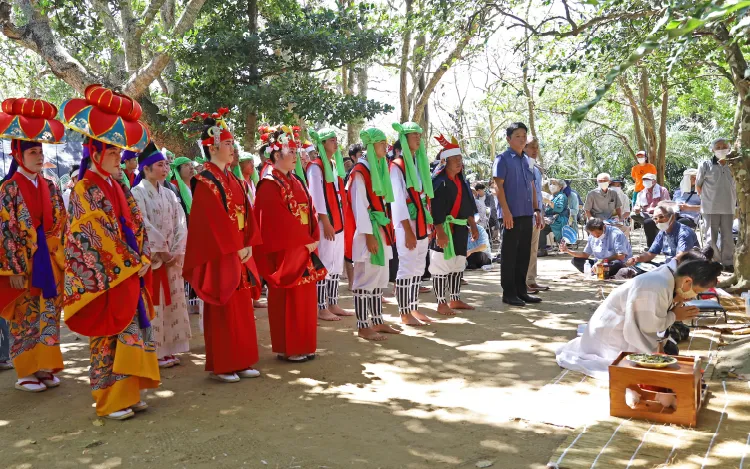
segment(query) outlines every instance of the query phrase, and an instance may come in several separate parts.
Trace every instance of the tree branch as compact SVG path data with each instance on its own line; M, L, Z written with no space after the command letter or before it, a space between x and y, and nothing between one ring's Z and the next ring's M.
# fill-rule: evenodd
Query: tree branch
M151 0L151 1L146 8L140 18L139 23L138 29L140 34L144 32L153 21L157 13L158 13L165 1L166 0Z
M112 12L106 0L91 0L95 11L96 11L106 30L115 37L120 37L122 33L122 30L115 20Z

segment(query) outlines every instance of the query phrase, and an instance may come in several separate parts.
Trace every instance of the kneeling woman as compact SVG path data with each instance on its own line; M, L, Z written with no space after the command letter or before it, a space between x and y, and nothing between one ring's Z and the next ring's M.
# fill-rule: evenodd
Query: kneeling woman
M686 321L698 315L698 308L683 306L683 302L692 300L699 294L715 286L722 267L721 263L702 260L683 261L675 268L669 264L637 277L615 289L598 308L590 320L583 335L572 340L558 350L556 359L559 366L575 371L582 372L597 379L608 379L608 365L623 351L641 353L656 353L658 345L657 333L664 331L676 321Z

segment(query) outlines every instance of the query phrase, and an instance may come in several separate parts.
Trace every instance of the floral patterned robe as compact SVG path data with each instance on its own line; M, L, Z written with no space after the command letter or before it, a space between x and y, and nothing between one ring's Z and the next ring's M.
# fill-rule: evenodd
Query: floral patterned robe
M143 180L131 190L143 216L152 256L152 268L155 280L153 289L156 315L152 323L158 358L164 357L189 351L189 343L191 332L187 308L184 283L182 273L187 236L186 218L178 197L173 192L162 187L157 188L147 180ZM156 254L176 256L177 262L170 266L163 263L161 259L156 259ZM164 276L169 290L168 295L162 290L163 284L158 280Z

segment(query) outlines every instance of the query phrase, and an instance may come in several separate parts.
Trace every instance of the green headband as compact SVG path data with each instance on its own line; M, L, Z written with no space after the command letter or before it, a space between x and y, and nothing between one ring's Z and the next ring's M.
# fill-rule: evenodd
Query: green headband
M379 158L374 149L374 144L380 142L386 141L386 135L380 130L376 128L368 128L360 132L360 137L364 145L366 145L367 159L370 164L370 170L373 192L377 195L385 198L386 202L393 202L394 200L392 187L389 175L387 157Z
M178 188L181 197L185 205L186 210L188 214L190 213L192 204L192 193L179 175L178 170L179 167L185 164L191 164L194 162L186 157L177 157L171 164L170 179L176 179Z
M323 162L325 182L331 183L334 181L334 177L323 142L331 138L336 138L335 130L329 128L319 129L319 132L311 131L309 133L313 141L318 148L319 156ZM334 155L338 177L344 178L346 174L344 167L342 154L339 147Z
M423 134L423 130L416 122L406 122L402 124L393 123L391 127L399 133L399 138L402 148L402 153L405 164L405 179L407 188L413 188L418 191L423 191L430 198L434 197L431 175L425 147L424 140L420 138L420 145L414 158L408 145L406 135L412 133Z

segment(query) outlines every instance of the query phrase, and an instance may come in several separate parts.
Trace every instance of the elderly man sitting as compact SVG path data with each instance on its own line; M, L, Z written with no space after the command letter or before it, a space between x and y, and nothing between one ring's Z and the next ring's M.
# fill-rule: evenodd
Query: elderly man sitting
M673 199L678 205L678 222L686 225L693 229L697 228L700 218L701 202L701 198L696 189L696 177L698 170L693 168L689 168L684 171L682 180L679 189L675 190L673 195Z
M564 241L560 244L560 252L567 253L573 256L572 264L582 273L586 263L593 264L607 260L609 267L608 277L613 277L619 270L625 266L625 261L632 256L632 248L625 234L616 227L606 224L600 218L591 218L586 224L586 229L589 234L586 247L583 252L571 251ZM595 259L590 259L591 255Z
M652 173L647 173L642 177L644 189L638 194L634 208L632 218L643 225L648 248L651 246L659 231L652 216L657 205L662 201L669 201L670 198L668 190L656 182L657 176Z
M666 255L666 263L679 253L687 251L699 246L697 237L694 231L686 225L677 222L677 203L669 201L663 201L658 204L655 209L653 215L653 219L659 231L654 241L648 251L636 256L627 261L626 265L631 266L639 262L650 262L659 254Z
M597 182L598 188L591 191L587 194L584 209L587 219L594 218L599 218L603 220L609 220L616 214L617 220L622 220L622 205L618 194L614 191L609 189L611 178L608 173L600 173L597 177Z

